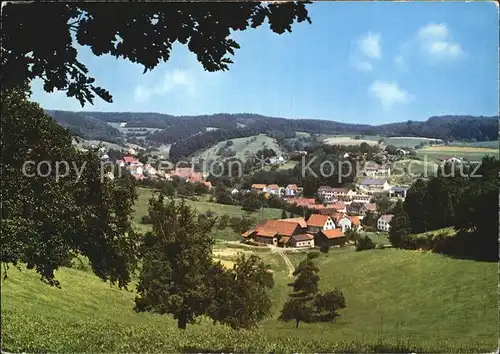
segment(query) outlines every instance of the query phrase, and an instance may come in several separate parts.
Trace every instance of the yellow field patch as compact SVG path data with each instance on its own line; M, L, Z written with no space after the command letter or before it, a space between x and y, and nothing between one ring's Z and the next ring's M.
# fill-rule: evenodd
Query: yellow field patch
M497 152L497 150L495 149L481 147L455 146L435 146L431 147L426 147L420 150L422 151L426 151L433 152L431 151L448 152L472 152L470 153L479 152L477 153L486 152Z
M364 142L370 145L378 145L378 142L374 140L355 139L348 137L329 137L331 138L327 138L322 141L326 144L335 145L358 145Z
M232 269L234 266L235 262L226 260L224 260L217 258L213 258L214 262L220 262L224 267L228 269Z

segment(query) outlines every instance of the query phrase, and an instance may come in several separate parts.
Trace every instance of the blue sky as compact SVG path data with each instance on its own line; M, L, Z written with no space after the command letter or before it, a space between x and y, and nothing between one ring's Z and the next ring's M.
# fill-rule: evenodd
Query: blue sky
M313 118L355 123L379 124L409 120L426 120L429 116L451 114L496 115L498 111L498 9L494 3L478 2L358 2L325 2L308 5L312 23L294 24L293 33L275 34L266 26L235 33L231 36L240 43L229 72L206 73L191 52L180 46L175 47L170 61L143 75L142 66L108 56L95 57L87 48L79 48L79 57L87 66L99 85L109 90L115 101L111 104L98 99L93 106L87 104L83 110L151 112L179 115L246 112L290 118ZM66 97L63 92L43 93L41 82L35 81L32 86L33 92L32 99L48 109L82 110L78 101Z

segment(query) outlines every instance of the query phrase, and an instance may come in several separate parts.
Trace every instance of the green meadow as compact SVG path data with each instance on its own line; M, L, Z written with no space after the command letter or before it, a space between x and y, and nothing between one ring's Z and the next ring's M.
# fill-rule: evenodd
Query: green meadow
M34 272L10 267L7 279L2 282L2 333L3 349L12 352L222 352L438 352L461 353L493 352L497 346L498 324L497 299L497 264L447 258L436 254L389 249L355 252L349 247L341 249L333 249L319 257L320 287L325 290L335 287L341 288L346 298L347 307L335 322L319 324L302 324L296 330L293 323L282 323L276 319L289 291L287 284L291 279L285 264L279 255L266 250L259 250L258 254L271 266L275 280L275 286L271 293L274 313L256 329L235 331L204 319L182 332L170 316L134 312L134 285L130 286L130 291L122 290L101 281L87 270L63 268L56 273L62 289L50 287L42 283ZM304 257L304 253L290 253L289 257L295 265Z

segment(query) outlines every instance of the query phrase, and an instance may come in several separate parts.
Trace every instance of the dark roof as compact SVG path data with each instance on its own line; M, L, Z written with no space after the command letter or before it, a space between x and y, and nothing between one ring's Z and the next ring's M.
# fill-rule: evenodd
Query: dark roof
M388 181L385 179L366 179L360 184L363 185L382 185Z
M314 239L314 236L310 234L298 234L300 235L296 235L292 236L292 239L299 242L301 241L305 241Z
M404 187L393 187L392 186L391 191L399 192L406 191L410 188Z

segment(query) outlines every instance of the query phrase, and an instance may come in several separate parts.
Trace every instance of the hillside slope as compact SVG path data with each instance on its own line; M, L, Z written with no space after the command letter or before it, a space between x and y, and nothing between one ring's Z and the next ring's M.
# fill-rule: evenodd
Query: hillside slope
M55 274L61 282L62 289L52 288L42 283L34 272L10 268L8 278L2 283L2 339L4 349L11 352L187 352L228 351L249 352L346 352L411 352L492 352L497 346L497 264L453 259L431 254L397 250L378 250L355 252L344 249L339 252L332 250L326 255L319 256L321 288L339 287L345 292L347 307L336 322L325 324L303 324L297 329L290 323L279 323L275 318L288 293L286 266L277 254L262 253L273 265L276 285L272 292L274 306L273 317L263 322L262 327L251 331L234 331L222 326L215 326L205 319L196 325L189 325L185 332L178 331L171 317L133 312L134 293L118 289L102 282L89 272L73 269L62 269ZM289 256L295 264L304 256L290 253Z
M259 135L242 138L230 139L231 145L226 149L227 141L220 142L213 146L194 155L193 158L196 162L202 159L207 161L220 159L220 155L218 153L220 149L225 149L234 153L234 158L244 161L251 156L255 155L259 150L265 148L272 149L279 155L283 154L282 148L277 142L276 140L265 135L261 134Z

